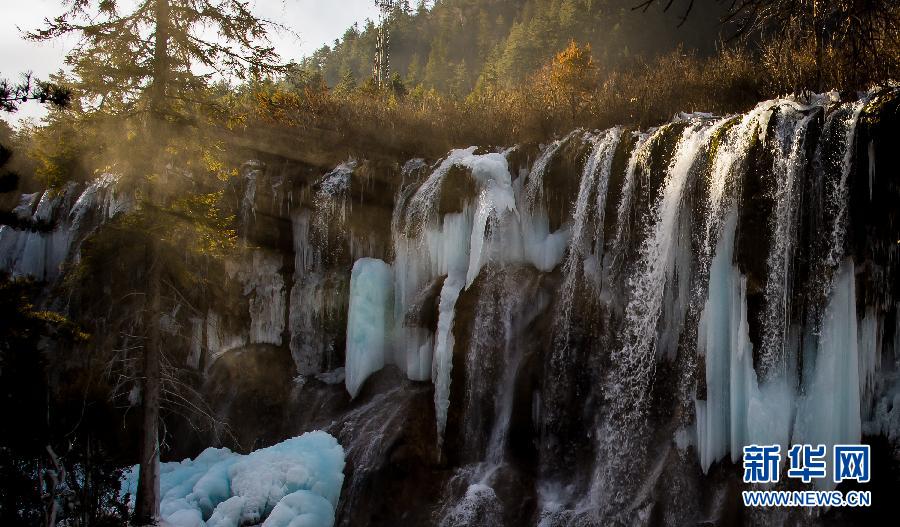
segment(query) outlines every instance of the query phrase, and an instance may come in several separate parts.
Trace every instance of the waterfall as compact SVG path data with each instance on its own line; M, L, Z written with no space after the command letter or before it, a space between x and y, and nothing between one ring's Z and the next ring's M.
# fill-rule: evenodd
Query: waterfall
M727 456L737 463L742 446L751 442L787 445L808 433L832 445L835 438L802 424L801 414L817 414L813 396L834 359L858 365L859 379L845 378L849 387L835 396L845 408L856 407L857 415L846 413L834 426L858 440L859 406L874 407L880 344L877 316L871 312L859 320L861 331L834 326L836 303L856 295L847 291L846 267L833 278L835 292L827 291L823 335L817 337L792 318L792 285L796 279L794 260L810 163L809 128L824 115L823 135L838 136L839 176L827 180L822 192L827 206L827 265L843 252L855 130L866 99L840 106L832 94L803 101L792 99L765 101L746 114L717 119L706 115L681 116L669 125L636 136L617 183L617 204L606 205L615 154L625 132L620 128L590 133L577 131L543 148L527 173L513 181L500 155L490 160L472 148L451 152L407 201L402 231L395 229L397 305L409 310L418 291L441 274L446 275L436 299L438 318L435 328L408 328L395 334L398 347L411 335L417 362L424 366L430 353L439 438L445 433L455 352L466 354L466 398L482 392L484 382L495 384L496 395L487 413L467 406L467 419L490 417L492 424L483 449L481 468L472 473L466 499L478 501L492 488L490 475L504 457L513 389L521 358L509 353L510 333L528 332L508 325L518 307L500 316L476 309L475 316L504 326L505 347L496 349L498 372L480 355L479 338L497 339L486 329L468 328L469 348L455 350L454 324L458 299L476 280L485 264L530 266L540 273L560 273L554 301L553 357L570 345L566 338L580 296L624 304L619 320L610 312L621 333L609 353L609 371L602 373L603 404L592 427L597 456L588 502L579 499L557 512L579 518L595 507L604 516L630 486L614 491L612 485L624 474L620 450L627 445L644 470L642 452L659 362L690 365L691 359L675 361L686 344L696 351L703 377L693 402L693 438L678 440L695 446L703 472ZM764 284L751 286L739 264L738 243L745 178L763 180L772 211L765 216L770 231L765 254L739 256L763 259ZM551 230L547 206L548 171L558 169L561 157L579 150L579 140L586 145L569 215ZM453 196L460 202L441 216L443 186L458 167L468 168L473 187ZM836 339L861 350L832 359ZM696 379L690 369L679 370L680 382L690 390ZM459 257L457 266L428 263L449 261L448 241ZM683 342L687 324L696 324L694 343ZM607 283L618 284L620 298L603 294ZM567 490L554 498L555 507L573 498ZM806 375L800 377L795 366L802 353ZM753 341L752 320L758 320L760 342ZM416 247L424 247L429 259L419 263ZM504 281L504 273L491 273L485 280ZM760 174L752 163L770 163ZM541 393L535 393L535 404L545 404ZM613 238L605 240L606 225Z
M738 115L681 114L655 129L578 130L543 145L454 149L434 161L351 160L333 167L288 170L256 162L246 164L232 200L246 251L225 263L228 284L241 296L231 305L209 305L189 314L172 311L170 318L190 331L186 356L192 368L214 371L218 357L252 347L292 356L296 370L291 397L317 417L290 426L330 426L355 464L342 515L346 524L382 488L424 495L432 523L486 525L513 521L545 525L613 524L660 518L667 524L695 524L720 518L738 480L743 445L855 443L883 435L895 450L900 439L900 298L896 298L900 258L894 137L900 90L891 87L843 102L836 93L765 101ZM131 205L108 176L86 185L23 196L0 231L0 268L52 283L77 258L81 241ZM410 473L410 487L397 486ZM818 488L835 488L829 478Z
M622 128L614 128L601 135L591 138L592 149L582 170L575 206L571 239L568 252L563 267L564 280L561 287L558 311L558 323L564 335L569 329L576 289L582 283L598 292L601 286L599 272L600 262L603 257L603 228L605 220L606 197L614 154L622 135Z
M79 192L79 186L71 182L60 189L49 189L40 194L25 194L12 212L20 220L21 226L0 225L0 268L8 271L12 276L31 276L38 280L52 282L60 276L62 266L69 261L76 262L79 257L80 242L102 224L132 207L132 201L129 195L116 189L117 176L105 174L94 180Z
M856 127L861 113L870 97L867 97L846 105L829 115L825 127L835 126L843 133L841 154L839 162L839 177L831 181L826 190L826 197L828 205L835 210L829 229L829 249L826 253L825 265L830 268L837 268L843 258L845 238L847 226L848 202L849 189L848 184L849 178L852 168L855 140ZM819 157L826 155L820 151Z
M773 148L774 158L772 176L775 182L775 215L772 223L774 234L767 262L763 340L761 352L761 369L765 375L775 370L783 371L786 365L783 353L786 343L786 332L790 311L790 273L794 249L793 244L796 239L798 208L798 181L806 164L805 140L808 126L817 113L806 107L785 103L781 108Z
M671 273L676 255L676 245L683 234L679 230L684 188L700 153L706 146L709 139L727 120L696 119L688 124L680 138L667 172L661 193L646 224L646 236L641 246L639 260L628 284L631 296L625 311L623 345L613 353L614 370L611 374L609 389L614 405L625 412L620 416L627 421L639 419L644 408L647 386L651 383L656 361L656 327L662 307L667 276Z

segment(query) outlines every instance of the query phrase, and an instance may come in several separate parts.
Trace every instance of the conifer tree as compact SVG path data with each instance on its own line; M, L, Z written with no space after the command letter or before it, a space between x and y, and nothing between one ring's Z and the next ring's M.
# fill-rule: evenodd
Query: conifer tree
M75 92L85 107L101 110L132 124L131 131L136 137L132 155L120 158L116 169L140 192L142 209L160 211L171 201L165 189L179 186L159 184L167 180L178 148L185 146L172 138L190 136L195 120L195 110L203 104L208 81L214 76L244 79L281 70L277 55L267 41L268 32L278 25L254 16L246 0L141 0L137 2L120 2L116 0L65 0L65 13L45 21L44 27L28 35L35 40L42 41L75 34L81 42L66 58L75 75ZM159 516L159 428L161 393L161 285L164 264L159 237L146 236L146 339L143 347L142 396L143 417L139 482L134 521L138 525L154 524Z

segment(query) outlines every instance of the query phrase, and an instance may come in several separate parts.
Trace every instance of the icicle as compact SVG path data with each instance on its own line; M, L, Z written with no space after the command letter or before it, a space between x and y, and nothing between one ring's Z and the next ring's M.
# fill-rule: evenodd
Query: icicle
M280 272L281 264L281 256L269 254L260 250L255 250L251 259L239 273L239 278L244 286L244 294L249 296L249 313L251 318L250 335L250 343L281 345L285 322L285 284Z
M711 265L707 300L702 313L698 332L697 353L705 358L706 400L696 400L697 445L702 471L707 472L711 464L730 452L732 461L737 461L742 453L742 447L749 444L778 444L786 448L790 434L794 396L786 374L759 386L753 364L753 352L747 321L746 281L733 262L737 211L728 215Z
M568 225L561 226L558 230L551 232L548 212L543 202L544 175L548 166L563 145L582 132L576 129L564 138L556 141L544 149L541 155L535 162L525 181L519 196L522 244L525 259L541 271L548 272L554 269L563 258L571 234Z
M436 414L436 423L438 442L438 447L442 446L449 404L453 349L454 345L453 326L455 315L455 304L464 285L464 280L462 276L452 272L445 282L440 296L438 325L435 343L432 377L435 387L434 397Z
M516 213L516 207L507 160L503 154L493 153L480 156L472 156L462 159L461 164L471 169L473 176L483 187L479 195L470 238L470 255L466 280L466 289L470 286L478 275L485 260L484 245L488 220L492 217L499 217L506 212ZM515 258L515 251L502 247L500 257L507 262Z
M402 215L396 211L392 223L394 237L396 296L395 302L396 340L400 353L396 360L406 371L409 378L416 380L427 380L433 369L433 351L444 345L425 328L408 327L404 325L407 312L419 291L431 280L443 275L461 276L464 287L468 287L477 277L482 267L489 259L489 252L503 262L520 259L521 250L515 240L498 239L498 245L488 252L488 224L491 219L515 217L516 207L507 160L503 153L474 154L475 146L467 149L453 151L438 166L409 200ZM445 214L442 218L437 217L437 208L444 179L454 166L468 169L479 193L472 203L463 203L463 211Z
M381 369L385 364L385 355L390 325L390 310L392 290L392 274L390 266L383 261L371 258L364 258L356 261L353 267L350 285L350 293L347 328L345 378L346 387L352 398L356 396L364 381L373 373Z
M77 184L70 182L60 190L47 190L37 198L37 194L23 196L19 205L12 211L21 219L31 221L34 225L53 226L50 231L18 230L8 226L0 226L0 268L7 270L14 276L31 276L39 280L51 281L58 278L63 264L69 261L78 262L81 241L101 224L131 206L130 197L116 193L115 185L118 179L114 175L105 174L91 181L76 198Z
M833 284L817 346L814 369L811 376L805 378L803 389L804 393L799 402L793 438L794 443L827 445L830 450L833 445L859 443L861 436L859 363L854 263L848 258L841 264ZM828 477L816 480L819 488L834 488L831 472L833 467L828 463Z

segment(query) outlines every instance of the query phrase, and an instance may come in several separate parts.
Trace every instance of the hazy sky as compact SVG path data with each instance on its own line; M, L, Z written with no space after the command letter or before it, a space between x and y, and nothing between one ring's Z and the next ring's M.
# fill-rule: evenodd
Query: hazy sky
M342 35L345 29L355 22L361 22L368 18L374 19L378 16L373 0L251 0L255 14L281 23L299 33L299 40L288 33L273 35L272 42L284 60L298 59ZM14 81L24 71L33 71L36 76L43 78L62 67L65 54L76 44L74 40L38 44L23 40L21 30L30 30L40 26L44 18L56 16L62 12L62 0L0 0L3 4L0 19L0 76ZM3 117L16 122L21 119L39 117L44 114L39 104L31 102L23 105L15 115Z

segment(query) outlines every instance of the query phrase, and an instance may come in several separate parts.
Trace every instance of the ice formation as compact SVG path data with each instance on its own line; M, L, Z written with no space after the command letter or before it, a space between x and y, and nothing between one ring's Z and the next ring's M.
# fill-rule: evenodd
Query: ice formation
M249 298L249 312L251 321L249 339L250 343L281 345L285 322L285 290L284 281L280 272L281 264L281 259L280 255L254 250L250 260L239 272L239 278L244 286L244 295Z
M712 463L721 459L730 452L732 462L739 460L744 444L778 444L785 450L788 443L793 412L793 394L785 378L778 378L760 386L753 365L753 348L750 341L747 320L746 279L733 263L737 214L733 212L728 216L711 265L708 298L702 313L698 332L697 353L705 358L706 399L696 401L697 447L701 468L706 472Z
M26 229L18 229L9 225L0 225L0 267L8 271L14 276L31 276L38 280L53 281L59 276L63 265L69 259L77 260L79 243L98 226L131 207L130 197L116 190L117 177L106 173L93 181L80 192L77 184L70 183L60 189L53 189L43 192L38 201L36 194L23 195L18 206L13 210L16 216L30 224Z
M334 524L334 515L344 478L344 451L334 438L325 432L315 431L245 455L234 453L225 448L208 448L193 460L162 463L160 477L161 501L160 508L161 520L174 527L236 527L259 524L265 527L329 527ZM139 469L136 465L124 474L121 493L133 499L137 488Z
M697 351L705 357L706 399L696 401L698 453L703 471L730 452L732 461L738 461L743 444L780 444L784 450L789 444L856 444L861 438L862 414L873 392L880 347L877 315L870 308L860 321L857 317L854 262L846 258L828 284L828 302L818 336L808 331L803 340L803 381L799 386L794 370L786 366L788 359L796 360L797 350L786 332L788 310L787 287L794 230L793 180L805 162L800 145L812 114L808 108L784 103L775 141L776 197L773 246L768 259L763 345L770 347L761 354L761 370L768 376L757 379L747 325L746 279L732 263L736 213L729 215L711 263L708 297L700 322ZM845 210L840 206L830 230L828 255L838 254L843 237ZM828 198L835 203L845 202L849 164L846 154L841 157L839 177ZM852 130L860 111L858 103L835 113L845 130ZM820 488L834 488L830 477L816 482ZM845 150L852 148L852 133L844 132ZM840 118L842 110L850 117Z
M690 122L683 132L668 170L663 188L647 228L647 235L641 247L637 270L629 279L629 287L632 291L631 299L626 307L622 348L614 353L616 390L623 392L622 404L632 407L625 412L642 411L646 389L652 379L656 361L656 328L664 302L665 287L672 273L683 268L674 264L678 258L680 237L679 227L682 223L682 195L689 176L700 154L713 134L726 123L725 119L711 122L705 118ZM683 296L678 310L683 317L686 307Z
M357 395L361 386L368 376L385 366L385 354L388 343L390 323L390 310L392 303L392 274L390 266L380 260L369 258L356 260L353 267L351 280L347 330L346 365L346 388L353 398Z
M848 259L842 263L834 283L814 355L814 365L808 382L804 383L804 395L799 399L793 442L800 444L823 444L830 448L837 444L856 444L861 440L860 385L854 263ZM829 466L828 478L815 481L821 487L834 487ZM811 352L806 358L813 358Z

